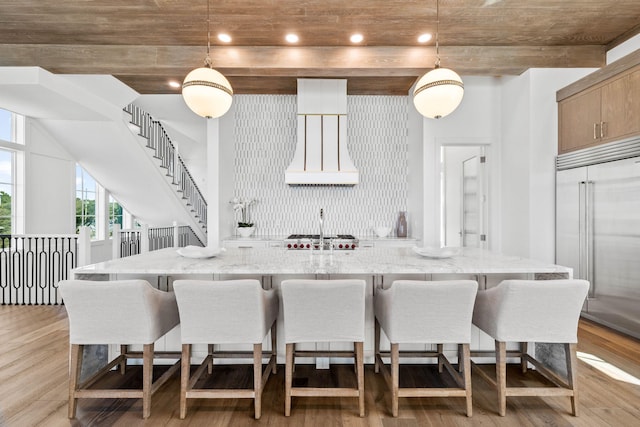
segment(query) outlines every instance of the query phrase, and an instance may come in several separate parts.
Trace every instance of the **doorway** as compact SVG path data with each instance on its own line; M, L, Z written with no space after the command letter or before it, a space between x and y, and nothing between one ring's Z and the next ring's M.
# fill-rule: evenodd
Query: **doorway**
M440 240L441 246L468 247L487 248L488 203L488 193L486 165L487 159L485 147L480 145L441 146L441 209Z

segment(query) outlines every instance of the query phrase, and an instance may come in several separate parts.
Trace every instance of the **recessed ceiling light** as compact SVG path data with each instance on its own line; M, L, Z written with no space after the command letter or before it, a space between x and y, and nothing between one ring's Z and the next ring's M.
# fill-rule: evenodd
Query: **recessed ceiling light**
M291 33L289 34L287 34L285 38L287 42L292 43L296 43L299 41L299 37L295 34Z
M423 33L425 34L421 34L418 38L418 42L421 43L425 43L431 40L432 39L432 35L429 33Z
M174 80L172 80L168 82L168 85L173 88L180 88L181 86L182 85L178 82Z
M350 38L350 41L353 43L359 43L363 41L363 37L362 34L361 34L355 33L357 34L353 34Z
M230 35L224 33L220 33L219 35L218 33L218 39L223 42L226 43L228 43L232 41L232 39Z

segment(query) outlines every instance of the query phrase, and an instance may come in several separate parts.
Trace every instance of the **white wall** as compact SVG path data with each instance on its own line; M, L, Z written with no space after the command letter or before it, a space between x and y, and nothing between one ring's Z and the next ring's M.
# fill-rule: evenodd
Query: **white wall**
M505 253L527 257L553 263L555 256L555 162L558 139L556 91L590 73L594 69L532 69L520 76L505 78L502 93L503 119L501 157L502 239L501 250Z
M423 154L424 174L424 198L423 203L424 209L422 221L424 229L424 244L428 246L440 246L440 160L440 147L444 145L487 145L487 166L489 170L489 213L490 219L487 236L489 247L495 250L500 230L499 194L498 190L499 176L499 160L501 108L501 80L496 78L462 76L466 90L461 105L449 116L437 120L423 118L423 130L424 150Z
M410 213L407 218L408 226L408 235L414 237L419 240L423 240L424 234L424 227L425 205L424 201L425 193L424 189L425 185L425 176L423 132L423 118L413 106L412 96L407 96L407 108L408 112L407 127L407 143L408 147L407 172L407 209ZM413 87L409 90L409 94L413 93Z
M69 154L40 126L36 120L28 118L26 124L27 152L26 151L25 180L26 193L25 200L25 233L32 234L44 233L49 234L75 234L75 162Z
M620 45L608 51L606 55L607 57L606 61L608 65L609 64L631 53L640 48L640 33Z
M530 151L529 144L530 108L529 94L530 78L527 72L521 76L505 78L502 89L503 126L502 130L500 195L502 202L500 214L502 238L500 247L503 252L512 255L528 256L529 236L529 228L528 223L530 206L528 198L529 190L529 171Z

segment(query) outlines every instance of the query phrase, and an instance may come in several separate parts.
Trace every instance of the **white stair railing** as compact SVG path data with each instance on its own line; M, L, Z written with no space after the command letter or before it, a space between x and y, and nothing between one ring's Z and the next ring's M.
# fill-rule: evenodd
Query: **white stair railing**
M154 120L151 115L133 104L129 104L123 110L131 115L130 123L139 128L139 136L145 138L147 148L153 151L153 157L159 160L161 168L166 169L166 175L171 178L171 182L184 201L194 217L206 231L207 219L207 203L163 126L160 121Z
M142 224L141 228L127 229L120 229L119 224L114 224L112 248L112 253L113 259L120 258L165 248L172 247L178 248L190 245L203 246L203 244L191 227L184 225L179 225L175 222L171 227L150 227L146 224Z
M87 227L81 227L80 234L46 234L0 235L0 305L56 305L62 302L61 297L58 292L58 281L70 278L71 269L90 263L90 235Z

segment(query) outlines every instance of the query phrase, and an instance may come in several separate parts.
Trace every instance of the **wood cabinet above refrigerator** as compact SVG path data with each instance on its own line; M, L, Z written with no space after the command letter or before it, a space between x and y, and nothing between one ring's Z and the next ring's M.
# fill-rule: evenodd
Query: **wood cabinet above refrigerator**
M557 92L559 133L558 153L561 154L634 136L640 134L640 50L584 78Z

